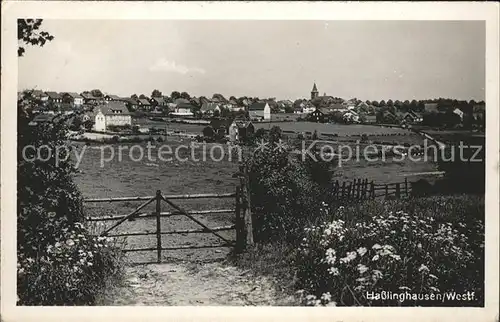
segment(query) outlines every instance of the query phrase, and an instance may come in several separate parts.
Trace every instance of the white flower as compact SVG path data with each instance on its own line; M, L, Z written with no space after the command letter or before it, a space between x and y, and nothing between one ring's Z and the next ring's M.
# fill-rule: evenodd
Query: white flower
M377 261L379 259L379 255L378 254L376 255L372 258L372 261Z
M330 302L331 298L331 294L328 292L324 293L323 293L321 297L321 300L328 302Z
M372 249L376 249L375 250L382 248L383 247L378 244L374 244L372 247Z
M429 269L426 265L422 264L421 265L418 270L420 272L429 272Z
M373 270L373 274L372 275L373 279L377 280L383 277L383 273L379 270Z
M361 247L357 249L358 254L361 256L363 256L367 251L368 250L364 247Z
M337 276L339 275L339 271L338 268L334 267L332 267L328 269L329 274L334 275L332 276Z
M68 246L72 246L76 244L75 243L72 239L68 239L66 242L66 243Z
M398 261L402 259L401 258L400 255L390 254L390 257Z
M368 267L362 264L358 264L357 268L360 274L361 274L365 273L368 269Z

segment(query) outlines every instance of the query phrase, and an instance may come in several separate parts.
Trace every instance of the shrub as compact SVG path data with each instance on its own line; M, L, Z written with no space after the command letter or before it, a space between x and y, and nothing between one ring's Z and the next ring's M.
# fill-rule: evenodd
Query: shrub
M122 273L119 264L122 255L120 250L111 238L91 236L81 224L75 224L72 231L64 229L58 236L55 243L47 246L45 250L39 252L37 257L27 257L21 254L18 259L18 305L91 305L95 304L97 297L101 294L109 276L118 276Z
M119 267L115 250L107 244L101 247L82 225L84 218L82 197L75 184L72 175L75 171L73 165L61 147L67 144L66 139L67 129L63 122L29 127L29 118L22 111L18 115L18 157L17 216L18 296L20 305L92 304L107 279L117 272ZM26 146L32 146L36 149L42 146L46 147L43 161L34 157L32 150L23 151ZM95 258L94 262L84 268L85 261L78 265L75 261L79 253ZM63 242L69 247L63 246L60 251L53 252L54 247L59 248Z
M249 163L249 174L252 208L254 215L254 232L256 240L265 242L278 238L293 241L297 233L307 223L313 222L320 206L317 200L326 194L323 184L326 178L331 177L329 165L318 164L313 160L308 160L304 162L298 158L290 158L287 152L278 150L268 150L256 152Z
M400 302L397 298L374 301L366 297L367 292L385 292L420 294L475 291L475 298L467 304L471 306L483 306L484 299L484 199L462 196L448 198L444 197L393 202L369 202L348 208L341 207L333 212L323 208L324 218L331 218L324 223L306 228L302 244L296 255L295 264L298 270L299 287L303 296L304 303L308 305L356 305L369 306L404 305L402 306L429 305L454 306L463 305L463 301L444 301L443 303L422 298L413 299Z

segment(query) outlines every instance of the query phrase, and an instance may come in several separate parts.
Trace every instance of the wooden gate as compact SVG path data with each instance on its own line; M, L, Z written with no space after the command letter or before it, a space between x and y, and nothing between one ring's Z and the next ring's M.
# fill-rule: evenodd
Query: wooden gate
M236 253L243 251L248 244L253 244L253 233L251 229L251 216L249 208L245 198L241 196L242 190L239 186L235 193L207 194L175 195L163 195L159 189L154 196L86 199L83 202L88 203L123 202L132 201L144 201L141 205L127 215L120 216L86 217L89 222L106 221L115 221L112 225L100 233L101 236L114 237L143 236L152 235L156 235L156 246L143 248L123 249L124 252L157 251L157 263L162 263L162 251L186 249L214 248L219 247L232 247ZM209 233L217 237L223 243L214 245L182 246L162 247L162 235L173 234L189 234L191 233ZM173 200L200 199L208 199L215 198L219 199L228 198L234 198L235 202L234 208L188 211L176 204ZM148 218L156 218L156 232L128 232L112 233L116 228L125 222ZM162 231L161 218L170 217L173 216L184 216L198 225L202 229L190 229L184 230ZM235 224L231 225L211 228L206 225L196 218L195 215L214 214L224 214L235 214ZM236 240L230 240L218 233L227 230L236 230ZM144 208L153 203L156 205L154 212L150 212L140 213ZM174 211L162 212L162 204L167 204ZM250 227L248 221L250 217Z

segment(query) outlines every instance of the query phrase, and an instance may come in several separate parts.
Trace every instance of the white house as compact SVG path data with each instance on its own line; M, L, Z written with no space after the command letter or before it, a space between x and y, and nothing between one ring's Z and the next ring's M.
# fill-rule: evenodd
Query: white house
M205 114L211 115L216 111L221 112L221 109L218 103L212 103L206 102L202 104L200 111Z
M185 117L190 117L194 115L192 111L192 105L191 105L188 103L180 103L175 107L175 111L169 114L172 116Z
M304 114L308 114L313 112L317 109L316 108L315 106L311 104L312 105L308 105L304 106L302 111Z
M456 108L453 110L453 114L454 113L460 116L460 117L463 121L464 112L458 108Z
M266 102L259 102L252 104L249 108L249 113L250 119L254 119L269 120L271 119L271 110L269 104Z
M64 100L68 102L71 101L72 104L76 106L80 106L83 105L84 101L84 99L80 94L73 92L68 92L63 94L63 102Z
M95 124L94 126L96 131L106 131L109 126L119 126L132 125L132 119L131 115L123 102L112 101L107 104L98 106L95 109L95 113L94 118Z

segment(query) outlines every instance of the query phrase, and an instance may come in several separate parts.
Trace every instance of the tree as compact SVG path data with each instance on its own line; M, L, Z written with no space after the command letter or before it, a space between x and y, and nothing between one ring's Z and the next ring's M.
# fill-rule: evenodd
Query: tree
M189 94L187 92L183 92L180 94L180 98L186 99L189 100L191 98Z
M177 100L175 99L181 98L181 94L177 91L173 91L170 96L171 96L172 101L173 100Z
M131 98L137 100L138 98L137 94L133 94L132 96L131 94Z
M41 25L43 20L41 19L18 19L18 33L17 37L19 42L23 43L26 45L39 46L43 47L47 41L51 41L55 38L47 32L43 31L38 31ZM18 46L18 55L19 57L23 56L25 50L24 46Z
M381 102L380 100L379 106L381 107L385 107L386 105L386 103L383 99Z
M94 89L89 92L93 95L91 96L97 97L99 98L104 96L102 92L100 92L102 91L98 89Z
M151 95L151 97L162 97L162 92L156 89L154 89Z
M372 105L376 107L379 107L379 105L380 107L379 102L375 101L372 101L371 104Z
M394 104L392 100L390 98L387 102L387 106L391 107L395 105Z
M269 134L269 139L270 143L274 143L279 141L282 137L282 131L280 127L278 126L274 126L270 129Z
M141 99L147 99L147 97L143 94L142 94L138 97Z

